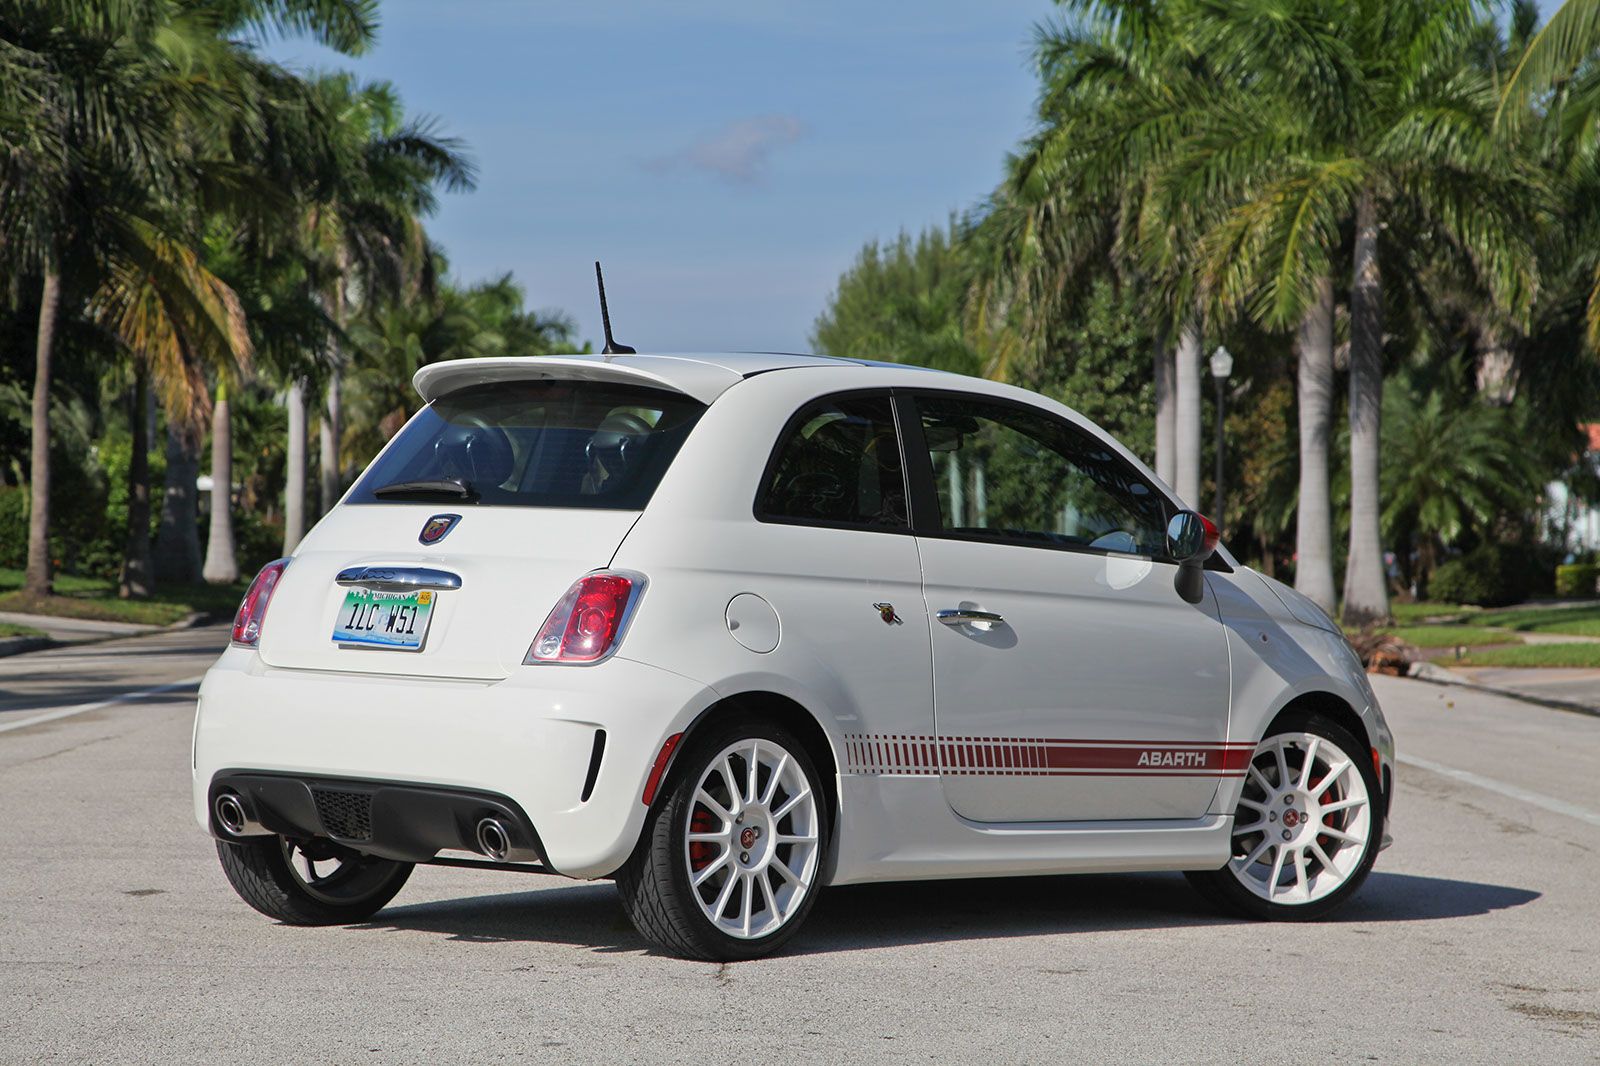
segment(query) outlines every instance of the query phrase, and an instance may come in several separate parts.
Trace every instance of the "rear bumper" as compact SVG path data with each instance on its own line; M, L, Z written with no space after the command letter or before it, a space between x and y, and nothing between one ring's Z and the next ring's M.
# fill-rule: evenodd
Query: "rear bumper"
M481 819L492 818L505 828L511 853L504 857L513 861L543 861L543 848L530 819L512 799L487 792L357 779L307 778L286 774L225 770L214 776L209 791L212 811L220 794L231 794L242 804L247 819L269 832L291 837L325 837L368 854L409 862L427 861L443 850L478 850L477 827ZM211 828L213 835L229 841L240 838L219 827L213 814Z
M458 821L470 813L468 802L417 803L396 790L484 798L515 815L549 868L569 876L591 878L611 874L627 860L647 815L641 798L648 773L666 737L681 731L717 697L711 689L678 674L619 658L589 668L529 667L500 682L474 682L269 668L250 650L231 648L209 670L200 688L191 758L194 814L199 825L211 832L214 786L231 773L257 778L299 781L300 795L275 784L261 796L293 829L307 829L306 790L313 782L345 780L373 793L373 831L383 824L383 840L343 841L363 851L416 861L432 856L428 848L477 850L470 835L460 838ZM600 730L606 736L592 785L588 782Z

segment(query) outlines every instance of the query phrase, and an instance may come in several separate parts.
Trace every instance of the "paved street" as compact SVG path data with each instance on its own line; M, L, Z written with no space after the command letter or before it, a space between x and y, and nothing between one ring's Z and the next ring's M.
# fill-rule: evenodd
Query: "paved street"
M1212 915L1175 874L861 887L826 892L808 928L781 958L724 967L650 955L625 921L610 885L422 867L392 906L367 925L303 930L272 925L234 897L188 807L192 687L107 704L108 700L197 677L226 635L216 627L0 660L0 1063L191 1062L686 1061L1060 1062L1069 1060L1487 1062L1600 1062L1600 820L1600 719L1414 681L1376 678L1405 757L1393 825L1396 842L1359 898L1335 920L1313 925L1254 925Z

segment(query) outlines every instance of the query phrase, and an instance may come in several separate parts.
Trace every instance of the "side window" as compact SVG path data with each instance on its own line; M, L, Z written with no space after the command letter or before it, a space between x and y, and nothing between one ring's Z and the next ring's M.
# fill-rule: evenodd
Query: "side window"
M1090 434L1040 412L976 399L919 396L916 401L932 466L944 531L1007 541L1084 547L1154 556L1166 554L1165 506L1158 493L1123 459Z
M833 397L806 406L789 425L784 439L779 442L760 494L757 512L762 519L877 529L907 528L908 524L907 494L890 398L885 396Z

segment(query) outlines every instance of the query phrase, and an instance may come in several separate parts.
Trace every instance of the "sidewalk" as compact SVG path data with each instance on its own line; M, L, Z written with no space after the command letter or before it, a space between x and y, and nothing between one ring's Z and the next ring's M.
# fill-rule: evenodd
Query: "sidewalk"
M1600 669L1461 667L1455 667L1455 671L1476 684L1487 688L1542 700L1556 700L1581 705L1600 715Z
M1412 664L1409 676L1438 684L1459 685L1562 708L1600 715L1600 669L1474 667L1460 666L1444 667L1435 662L1420 661Z
M14 637L0 638L0 657L25 653L59 645L84 643L121 637L137 636L161 631L167 627L154 625L82 619L6 611L0 611L0 622L30 628L45 633L43 637ZM176 624L173 628L183 628L193 620L186 620Z

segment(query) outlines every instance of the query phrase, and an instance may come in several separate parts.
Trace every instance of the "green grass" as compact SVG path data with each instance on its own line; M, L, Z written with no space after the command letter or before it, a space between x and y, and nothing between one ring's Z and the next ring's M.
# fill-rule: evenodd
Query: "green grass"
M0 623L0 638L23 637L37 637L46 635L41 631L30 627L4 623Z
M1543 644L1491 649L1473 652L1459 660L1452 660L1446 665L1557 668L1600 668L1600 643L1580 643L1576 644Z
M1556 607L1514 608L1485 612L1474 620L1483 623L1523 631L1600 637L1600 605L1563 608Z
M1419 648L1431 648L1452 647L1463 645L1514 644L1521 642L1521 638L1512 632L1475 625L1438 624L1428 625L1397 626L1384 630Z
M1391 612L1397 623L1403 626L1415 624L1431 618L1448 618L1452 620L1460 620L1476 614L1483 609L1474 606L1427 602L1391 604Z
M55 580L55 594L45 598L31 598L21 591L24 576L21 570L0 568L0 610L97 620L168 626L194 613L216 616L230 615L236 608L245 588L244 583L220 586L203 585L163 587L147 600L125 600L118 598L115 581L58 574Z

